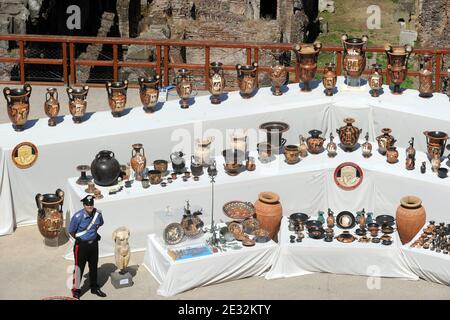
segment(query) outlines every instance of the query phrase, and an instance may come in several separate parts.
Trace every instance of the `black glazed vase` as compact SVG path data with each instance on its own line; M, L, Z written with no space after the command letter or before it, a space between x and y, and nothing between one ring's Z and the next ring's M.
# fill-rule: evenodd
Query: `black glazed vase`
M116 160L113 151L103 150L98 153L94 159L91 164L91 172L94 179L95 184L102 186L111 186L116 184L121 172L119 162Z

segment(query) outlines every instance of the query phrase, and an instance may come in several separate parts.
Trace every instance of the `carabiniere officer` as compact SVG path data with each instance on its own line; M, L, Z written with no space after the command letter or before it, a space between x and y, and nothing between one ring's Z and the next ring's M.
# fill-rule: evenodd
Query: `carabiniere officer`
M95 294L100 297L106 297L105 293L101 291L97 281L98 257L99 252L98 247L98 242L101 238L97 231L104 223L101 211L94 208L94 196L88 195L80 201L83 203L83 208L72 217L69 228L69 234L75 239L74 252L75 268L74 272L72 294L74 298L80 299L81 291L81 281L86 263L88 261L89 269L89 276L91 293Z

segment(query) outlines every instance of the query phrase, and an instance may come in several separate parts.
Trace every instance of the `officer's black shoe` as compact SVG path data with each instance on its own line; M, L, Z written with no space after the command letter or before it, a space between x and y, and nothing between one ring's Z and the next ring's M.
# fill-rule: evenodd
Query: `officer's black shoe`
M95 289L91 289L91 293L96 295L100 297L106 297L107 295L103 292L99 289L101 288L93 288Z
M77 291L73 291L72 294L73 298L80 300L81 292Z

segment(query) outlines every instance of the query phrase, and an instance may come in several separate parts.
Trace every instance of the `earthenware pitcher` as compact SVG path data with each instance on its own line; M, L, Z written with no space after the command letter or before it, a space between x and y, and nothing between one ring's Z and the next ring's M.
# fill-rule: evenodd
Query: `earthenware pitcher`
M131 151L132 156L130 160L130 163L132 168L135 173L135 179L138 181L142 181L143 177L143 174L146 168L146 158L144 149L142 144L138 143L132 145L132 153Z

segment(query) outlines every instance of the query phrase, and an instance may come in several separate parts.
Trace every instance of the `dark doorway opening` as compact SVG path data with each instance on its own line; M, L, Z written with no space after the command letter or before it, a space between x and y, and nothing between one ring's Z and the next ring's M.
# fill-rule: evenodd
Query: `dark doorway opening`
M276 20L277 18L277 0L262 0L260 4L260 17L263 18L272 20Z

